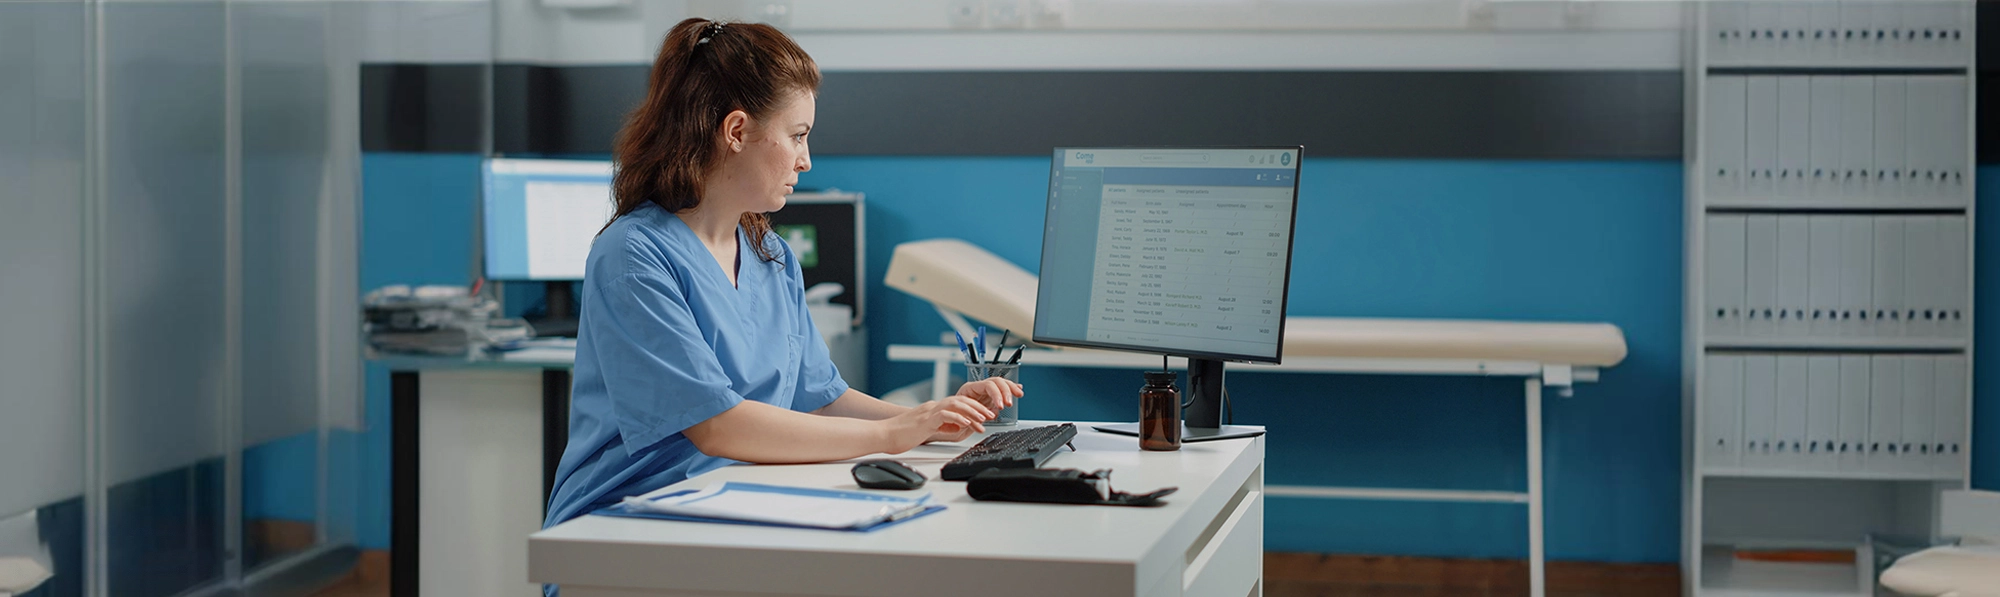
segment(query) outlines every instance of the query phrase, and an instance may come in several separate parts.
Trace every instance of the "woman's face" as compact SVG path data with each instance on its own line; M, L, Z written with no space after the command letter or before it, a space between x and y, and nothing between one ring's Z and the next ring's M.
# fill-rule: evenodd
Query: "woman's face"
M798 92L767 118L748 122L742 129L740 140L731 140L718 182L731 198L743 202L736 207L743 212L765 213L780 209L798 181L798 174L811 169L807 137L813 125L816 108L815 98L808 92Z

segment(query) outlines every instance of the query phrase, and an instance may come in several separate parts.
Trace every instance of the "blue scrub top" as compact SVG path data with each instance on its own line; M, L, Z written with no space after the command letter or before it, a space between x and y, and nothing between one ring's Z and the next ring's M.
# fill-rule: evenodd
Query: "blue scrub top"
M583 287L567 446L558 467L544 528L636 496L736 462L702 454L682 432L748 399L807 413L826 406L848 390L810 318L804 300L800 265L790 247L772 233L763 240L781 251L778 262L760 260L739 227L738 282L733 288L718 263L683 220L650 203L614 221L595 241L588 257Z

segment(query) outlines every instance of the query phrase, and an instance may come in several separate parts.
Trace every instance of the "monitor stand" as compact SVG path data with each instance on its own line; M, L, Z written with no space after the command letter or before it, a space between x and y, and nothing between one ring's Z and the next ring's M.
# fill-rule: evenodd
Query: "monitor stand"
M1188 362L1189 379L1188 386L1193 398L1184 415L1182 443L1261 436L1265 431L1252 427L1221 424L1224 363L1218 360L1190 358ZM1139 423L1093 426L1098 431L1115 434L1139 436Z
M545 337L555 336L576 337L578 330L578 320L571 281L549 281L545 283L545 315L541 318L528 320L536 336Z

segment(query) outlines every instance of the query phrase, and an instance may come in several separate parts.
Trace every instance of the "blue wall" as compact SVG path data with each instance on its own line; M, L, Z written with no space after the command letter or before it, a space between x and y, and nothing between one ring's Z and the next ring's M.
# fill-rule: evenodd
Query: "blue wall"
M1549 554L1556 559L1664 562L1677 560L1680 477L1681 164L1674 162L1530 162L1307 160L1302 178L1291 314L1309 315L1605 321L1623 328L1631 355L1597 382L1545 403ZM1272 484L1325 484L1523 490L1521 386L1506 380L1435 377L1233 374L1237 422L1271 425L1268 480ZM819 157L801 184L867 192L873 384L876 393L922 379L925 365L887 363L881 356L890 343L932 343L944 325L929 308L878 283L894 244L946 235L968 239L1034 272L1038 263L1046 158ZM462 155L372 154L364 156L363 289L391 283L466 283L471 273L479 157ZM1525 556L1525 512L1519 506L1377 502L1276 498L1269 504L1266 545L1270 550L1487 557ZM1131 420L1138 381L1130 372L1030 368L1024 417ZM362 441L360 536L363 548L387 547L389 493L387 373L369 368L368 432ZM1995 487L2000 478L2000 411L1980 409L1975 485ZM1980 297L2000 276L1999 242L1981 238ZM1981 322L1980 339L1995 338L1996 324ZM1996 401L1981 387L1981 405ZM2000 201L1990 190L1980 202Z

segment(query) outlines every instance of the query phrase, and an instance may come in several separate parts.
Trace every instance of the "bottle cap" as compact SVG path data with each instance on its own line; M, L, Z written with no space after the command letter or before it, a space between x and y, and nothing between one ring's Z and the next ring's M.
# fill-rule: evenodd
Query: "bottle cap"
M1154 385L1170 385L1176 383L1178 379L1178 374L1173 371L1145 371L1144 377L1147 384Z

